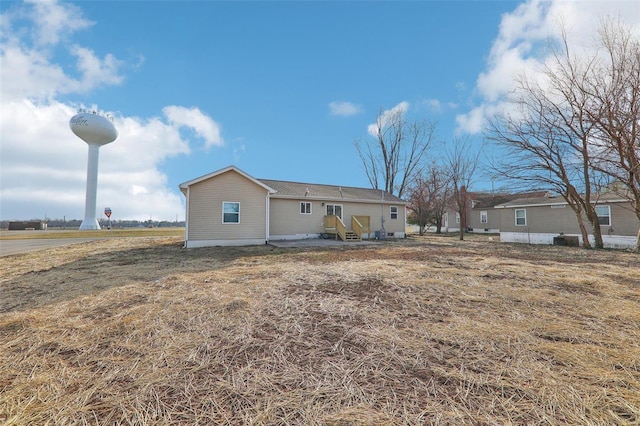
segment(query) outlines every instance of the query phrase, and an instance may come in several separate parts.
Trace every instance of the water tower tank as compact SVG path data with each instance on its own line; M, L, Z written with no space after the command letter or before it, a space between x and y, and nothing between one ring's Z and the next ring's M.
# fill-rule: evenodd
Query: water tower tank
M112 121L108 118L98 114L90 113L79 113L71 118L70 125L72 132L88 144L103 145L114 141L117 137L118 133Z

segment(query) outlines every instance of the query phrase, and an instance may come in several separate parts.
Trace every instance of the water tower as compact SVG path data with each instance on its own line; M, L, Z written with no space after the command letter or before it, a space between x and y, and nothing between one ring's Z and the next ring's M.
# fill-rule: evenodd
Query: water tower
M88 156L86 189L85 212L84 218L80 228L82 230L100 229L96 216L97 175L98 171L99 150L100 146L113 142L117 138L118 133L111 119L105 116L93 112L79 111L79 113L72 117L70 121L70 127L73 133L88 144Z

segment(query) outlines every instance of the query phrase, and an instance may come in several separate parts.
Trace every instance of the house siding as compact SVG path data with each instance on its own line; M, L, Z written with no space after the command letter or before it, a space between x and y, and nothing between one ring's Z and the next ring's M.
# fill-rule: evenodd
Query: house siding
M283 199L272 196L270 215L270 239L276 240L283 239L306 238L315 238L324 232L324 221L326 204L338 204L343 206L343 221L348 229L351 229L351 216L369 216L371 223L371 232L381 229L381 218L383 213L385 220L385 229L388 234L392 233L394 237L405 238L405 204L391 204L369 203L332 199L320 200L298 199ZM312 202L312 214L300 214L300 202ZM390 206L398 206L398 219L391 219Z
M554 238L560 234L571 236L578 236L580 244L583 244L582 236L573 210L567 204L562 207L558 204L553 208L549 205L512 206L504 209L501 218L500 236L502 242L520 242L534 244L553 244ZM629 202L602 202L597 205L608 205L610 209L610 225L601 225L601 231L604 246L608 248L629 248L635 246L635 237L640 227L640 223L634 213ZM526 210L526 226L515 226L515 211L521 209ZM594 244L593 229L586 217L582 217L588 233L590 242Z
M499 232L500 226L500 211L498 211L493 208L477 208L469 211L467 215L467 227L473 230L471 231L477 233L488 232ZM487 223L481 223L481 211L487 211ZM454 212L453 217L455 223L455 214Z
M531 206L506 208L500 218L500 231L505 232L553 233L558 234L562 233L566 234L579 233L579 229L576 219L574 211L568 206L556 208L555 209L548 205L544 206ZM526 210L526 225L522 226L516 224L515 214L516 210Z
M500 230L504 232L520 232L562 234L579 234L580 232L575 213L568 205L553 208L549 205L535 206L508 207L501 216ZM632 211L630 203L601 203L597 205L610 205L610 226L601 225L602 234L631 236L636 234L638 229L638 221ZM515 226L515 210L526 209L526 226ZM586 217L583 217L584 223L588 231L592 233L592 228Z
M264 243L267 239L266 230L266 203L267 191L238 173L232 170L191 185L189 189L189 200L187 242L194 242L188 246L214 245L218 242L223 245L230 240L260 242ZM234 224L222 223L222 206L224 201L240 203L240 223Z
M324 208L319 201L295 199L282 199L272 198L270 201L271 206L270 213L270 223L269 232L272 239L287 239L296 237L303 238L309 238L318 236L324 230ZM312 206L311 210L311 214L300 214L300 202L311 202Z
M633 210L631 203L613 203L609 204L603 203L601 205L610 205L611 222L611 226L602 227L603 229L603 234L629 236L636 235L640 226L638 219Z

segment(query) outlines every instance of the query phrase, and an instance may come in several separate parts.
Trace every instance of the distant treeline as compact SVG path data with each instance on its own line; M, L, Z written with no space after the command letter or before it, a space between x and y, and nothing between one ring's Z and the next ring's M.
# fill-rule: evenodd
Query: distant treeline
M111 223L107 220L99 220L100 226L106 229L109 225L113 228L154 228L181 227L185 227L185 221L157 221L149 220L145 221L131 220L112 220ZM75 219L70 220L58 219L47 219L43 221L40 219L30 219L29 222L44 222L48 229L70 229L79 228L83 220ZM3 221L2 220L0 223L0 229L8 229L10 220Z

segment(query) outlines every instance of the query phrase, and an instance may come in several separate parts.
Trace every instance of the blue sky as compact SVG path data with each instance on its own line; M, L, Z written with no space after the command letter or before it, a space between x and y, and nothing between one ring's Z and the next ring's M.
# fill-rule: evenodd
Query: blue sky
M98 214L108 205L113 211L113 219L184 219L184 198L177 188L180 183L233 164L254 177L364 187L369 185L353 142L368 137L367 129L380 111L402 106L410 119L436 121L438 139L443 145L456 136L468 136L480 148L483 121L500 110L502 97L512 88L515 75L544 61L546 42L558 35L557 21L563 20L571 31L571 39L587 50L596 36L594 29L604 15L619 15L638 27L640 13L635 2L526 1L296 2L133 1L23 2L2 1L0 155L0 219L83 218L87 147L69 131L68 122L78 107L93 108L113 114L120 134L116 141L101 148L98 187ZM474 190L490 189L492 183L478 177ZM430 155L437 159L442 145L434 145Z

